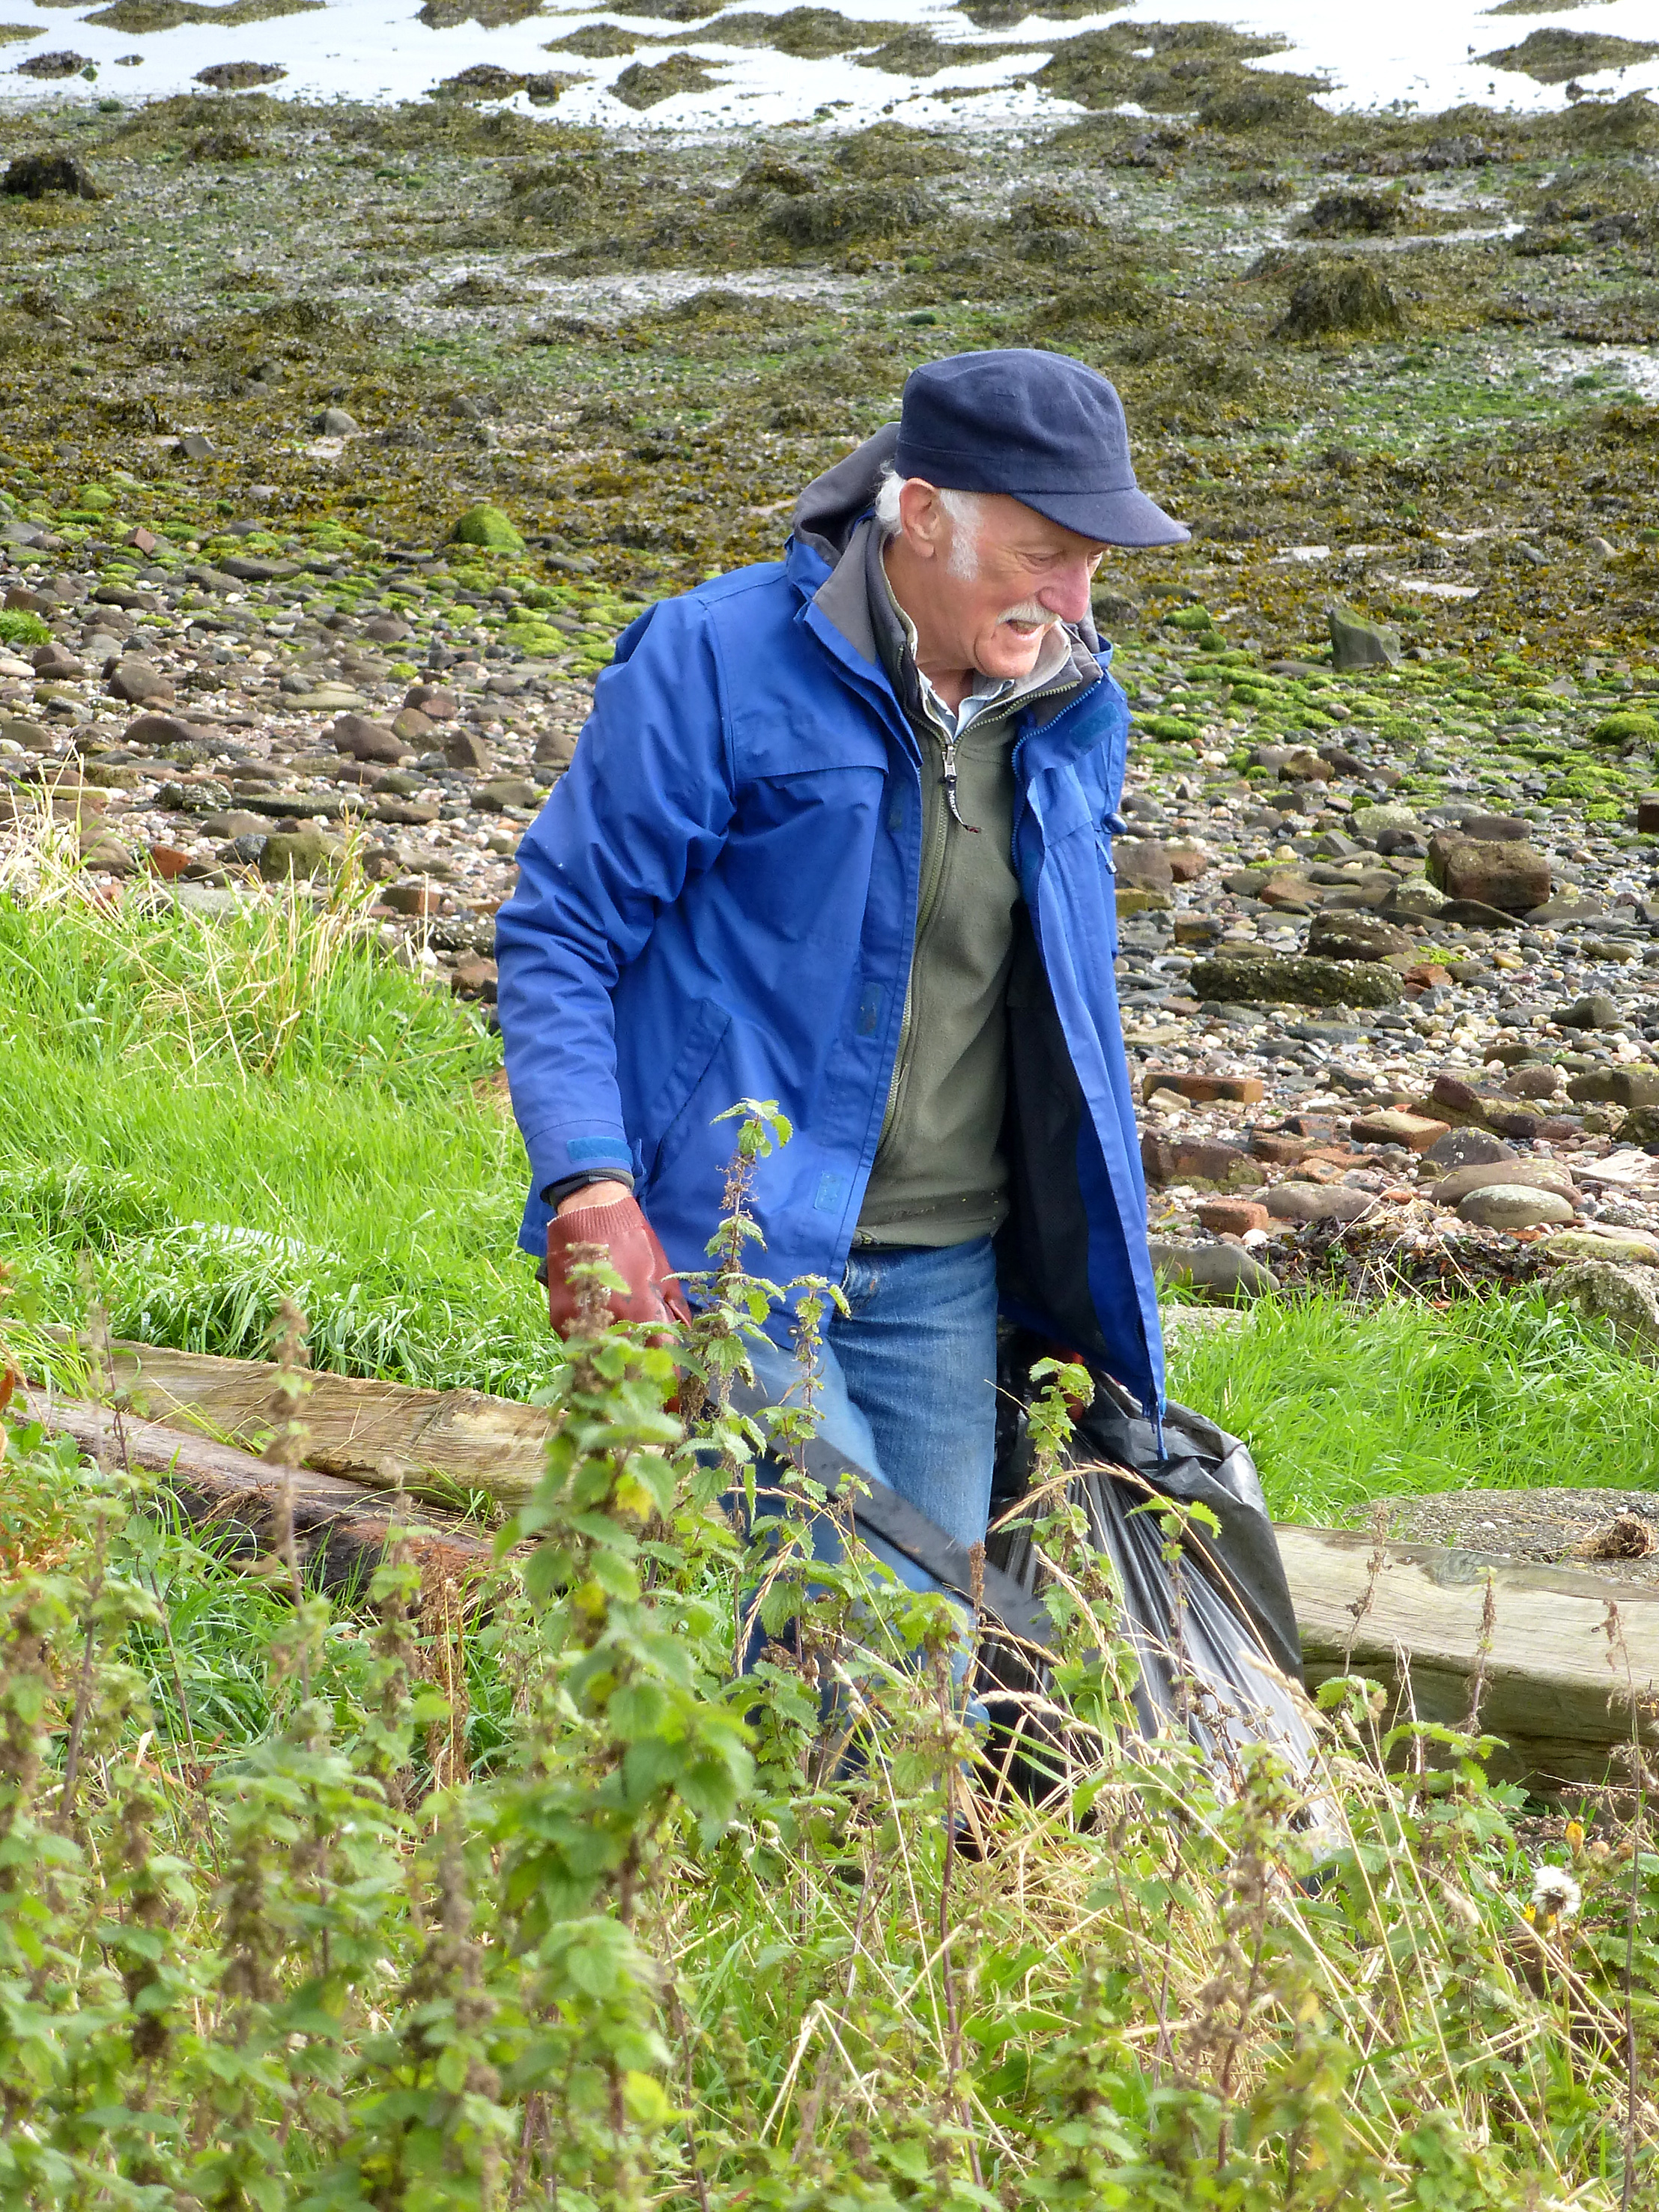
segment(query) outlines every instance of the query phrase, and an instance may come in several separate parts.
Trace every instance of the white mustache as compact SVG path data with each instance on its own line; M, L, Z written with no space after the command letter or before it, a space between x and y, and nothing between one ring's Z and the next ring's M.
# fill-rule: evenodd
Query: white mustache
M1020 603L999 617L999 624L1018 623L1043 627L1051 626L1061 618L1034 599Z

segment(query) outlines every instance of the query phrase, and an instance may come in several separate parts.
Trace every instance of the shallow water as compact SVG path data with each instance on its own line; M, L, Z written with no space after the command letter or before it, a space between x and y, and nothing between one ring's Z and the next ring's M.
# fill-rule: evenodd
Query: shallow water
M1273 0L1240 9L1198 0L1134 0L1127 9L1060 23L1034 12L1016 31L978 32L960 11L933 0L844 0L841 12L854 19L917 21L963 49L961 64L924 80L860 66L851 54L805 61L762 48L733 49L698 36L699 26L629 16L627 28L659 44L602 61L544 52L550 39L605 18L604 9L551 6L518 24L433 30L418 20L419 0L331 0L326 10L234 27L188 25L149 35L125 33L86 20L94 9L11 0L12 22L40 26L32 40L4 47L0 98L148 98L186 90L202 68L227 60L276 64L288 73L274 92L307 98L405 99L481 61L516 71L556 70L578 79L554 104L533 106L520 94L510 104L552 121L653 128L832 121L850 125L887 113L919 125L952 119L1012 129L1077 111L1022 81L1063 40L1109 22L1222 20L1242 30L1285 38L1285 50L1257 65L1322 75L1330 107L1407 106L1431 112L1469 101L1523 110L1562 106L1567 89L1480 64L1475 58L1552 26L1641 40L1659 33L1653 0L1609 0L1609 4L1525 16L1496 15L1467 0L1400 0L1389 8L1334 5L1334 0ZM675 94L641 113L621 103L608 88L632 60L652 62L672 52L699 56L719 77L714 89ZM97 74L45 82L15 74L19 61L64 49L84 58ZM1659 88L1659 58L1621 70L1587 73L1581 82L1592 93Z

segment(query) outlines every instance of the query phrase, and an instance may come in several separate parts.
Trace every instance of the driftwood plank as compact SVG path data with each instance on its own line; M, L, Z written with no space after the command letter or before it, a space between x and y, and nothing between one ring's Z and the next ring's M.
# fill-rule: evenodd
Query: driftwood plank
M1630 1737L1632 1705L1659 1697L1659 1587L1620 1582L1616 1575L1521 1565L1474 1552L1427 1545L1385 1543L1382 1571L1371 1577L1372 1537L1286 1525L1278 1530L1311 1685L1347 1670L1380 1679L1423 1717L1457 1723L1466 1717L1480 1650L1487 1575L1492 1578L1497 1620L1485 1667L1481 1724L1510 1746L1493 1770L1550 1789L1607 1779L1612 1747ZM546 1412L467 1391L437 1392L319 1373L301 1410L309 1436L296 1485L296 1516L359 1563L384 1539L390 1502L374 1492L401 1486L416 1498L476 1487L510 1505L527 1494L540 1474L550 1423ZM209 1436L262 1443L274 1419L275 1366L122 1343L113 1347L118 1380L142 1419L127 1420L137 1463L163 1470L191 1513L228 1518L268 1541L273 1471ZM82 1404L72 1414L60 1403L58 1424L88 1446L108 1439L108 1411ZM429 1512L433 1544L483 1549ZM1607 1636L1609 1604L1618 1606L1620 1642ZM1659 1741L1659 1728L1642 1721L1645 1740Z
M1633 1705L1644 1741L1657 1739L1650 1706L1659 1688L1659 1589L1596 1574L1516 1564L1476 1553L1431 1546L1384 1544L1380 1571L1370 1571L1376 1544L1369 1535L1281 1525L1277 1532L1296 1608L1310 1686L1347 1671L1374 1677L1390 1688L1401 1710L1407 1669L1411 1705L1420 1717L1456 1724L1467 1717L1480 1651L1488 1576L1494 1593L1495 1624L1485 1662L1481 1726L1507 1741L1510 1753L1493 1760L1494 1772L1547 1789L1606 1780L1612 1747L1631 1738ZM1609 1635L1609 1607L1617 1607L1617 1633Z
M452 1498L457 1490L480 1489L509 1507L528 1497L541 1473L550 1425L546 1411L469 1390L429 1390L318 1371L297 1413L307 1431L302 1450L306 1468L357 1484ZM170 1428L210 1435L258 1449L274 1425L276 1367L270 1363L228 1359L122 1340L112 1346L117 1382L138 1413Z
M238 1449L127 1413L119 1417L107 1406L33 1391L25 1394L24 1409L51 1434L70 1437L83 1453L153 1474L198 1530L226 1530L229 1557L244 1560L270 1551L280 1539L286 1489L290 1489L296 1556L309 1581L332 1592L363 1589L385 1551L394 1520L403 1530L424 1586L476 1582L491 1559L491 1547L458 1520L423 1509L414 1516L406 1499L301 1468L289 1474Z

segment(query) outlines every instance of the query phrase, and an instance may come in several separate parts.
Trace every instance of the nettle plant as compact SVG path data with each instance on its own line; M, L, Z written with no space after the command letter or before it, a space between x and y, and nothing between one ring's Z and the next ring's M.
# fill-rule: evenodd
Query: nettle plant
M670 1339L607 1323L603 1255L587 1258L580 1325L544 1395L556 1417L544 1474L458 1621L395 1540L357 1603L331 1607L296 1573L291 1545L249 1576L167 1516L149 1485L9 1420L0 1495L0 2202L6 2205L443 2212L445 2208L1075 2208L1605 2207L1642 2203L1654 2176L1653 2058L1659 1863L1648 1847L1640 1747L1621 1802L1534 1863L1516 1835L1517 1793L1487 1783L1477 1709L1462 1730L1386 1724L1372 1685L1333 1685L1310 1826L1307 1792L1263 1749L1220 1784L1183 1736L1138 1737L1115 1591L1062 1497L1039 1523L1057 1650L1043 1697L1067 1770L1047 1803L988 1800L951 1602L899 1588L852 1544L837 1564L812 1557L813 1520L837 1511L801 1471L812 1354L835 1290L757 1277L752 1182L788 1128L771 1106L748 1102L695 1325ZM753 1332L789 1309L804 1364L788 1407L759 1424L731 1401ZM1045 1477L1062 1467L1078 1376L1062 1365L1040 1377L1032 1425ZM303 1348L289 1317L274 1477L304 1449ZM461 1680L495 1705L469 1740L457 1702ZM234 1668L260 1677L257 1709L221 1693Z

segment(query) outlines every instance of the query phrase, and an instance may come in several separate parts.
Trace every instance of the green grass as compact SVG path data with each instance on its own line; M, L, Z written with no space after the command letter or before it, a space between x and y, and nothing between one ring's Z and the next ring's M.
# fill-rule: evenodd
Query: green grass
M85 1310L87 1255L118 1334L233 1356L257 1356L283 1296L306 1310L318 1365L435 1386L459 1384L522 1395L546 1379L553 1361L540 1293L514 1240L526 1172L519 1138L491 1086L500 1052L479 1021L387 958L364 932L351 884L327 903L290 894L215 921L131 900L113 912L85 897L73 868L47 848L27 903L0 890L0 1255L33 1283L43 1318L71 1322ZM1173 1355L1171 1389L1250 1442L1279 1517L1328 1523L1358 1516L1376 1497L1476 1486L1659 1486L1650 1370L1569 1314L1522 1296L1436 1309L1406 1300L1362 1311L1323 1299L1264 1304L1237 1334L1184 1340Z
M1654 1370L1617 1349L1605 1333L1533 1294L1462 1302L1441 1310L1405 1298L1361 1310L1320 1298L1262 1302L1237 1332L1183 1338L1171 1354L1170 1389L1250 1443L1274 1517L1328 1525L1356 1517L1376 1498L1480 1486L1659 1487L1659 1433L1653 1420Z
M500 1051L475 1014L431 992L364 938L349 893L324 907L290 896L228 920L100 908L70 894L27 906L0 893L0 1255L20 1272L44 1318L70 1321L84 1309L86 1254L118 1334L235 1356L259 1353L278 1301L291 1295L307 1313L317 1364L434 1385L459 1382L520 1395L546 1377L550 1349L539 1293L514 1238L527 1171L516 1132L492 1087Z

